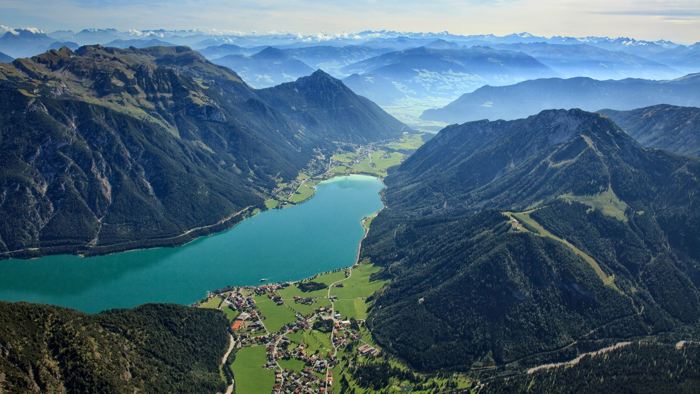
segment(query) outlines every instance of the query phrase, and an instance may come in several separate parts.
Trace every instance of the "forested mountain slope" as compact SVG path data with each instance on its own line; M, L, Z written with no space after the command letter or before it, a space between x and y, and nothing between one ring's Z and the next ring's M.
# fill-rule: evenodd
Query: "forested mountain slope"
M18 59L0 68L0 215L4 218L0 227L0 257L41 253L72 252L92 253L182 242L236 220L236 213L262 204L264 196L278 181L293 178L314 156L334 150L337 142L365 143L399 136L405 126L367 100L353 94L349 89L323 72L282 87L259 91L252 89L233 72L212 64L187 47L165 47L118 49L87 45L74 52L64 47L30 59Z
M170 305L146 305L130 310L111 310L93 316L62 308L42 305L18 303L0 303L0 392L99 392L122 393L145 392L223 392L224 384L219 373L221 360L228 345L227 322L223 314L218 311Z
M606 117L577 110L550 110L522 120L469 123L447 127L417 151L386 179L386 209L374 220L362 254L387 268L383 274L392 279L390 285L377 297L368 321L377 340L385 347L423 370L480 368L486 366L519 367L575 357L578 351L600 348L622 338L695 335L700 317L700 194L700 161L644 148Z
M657 393L695 393L700 385L700 345L693 343L664 344L643 342L639 343L628 343L622 342L616 346L597 352L593 352L571 362L560 365L552 365L525 373L511 378L499 379L485 383L479 392L486 393L521 393L525 392L540 393L602 393L623 392L656 394Z
M692 107L681 107L664 104L627 111L603 110L599 112L609 117L644 146L660 149L688 156L700 157L700 108Z

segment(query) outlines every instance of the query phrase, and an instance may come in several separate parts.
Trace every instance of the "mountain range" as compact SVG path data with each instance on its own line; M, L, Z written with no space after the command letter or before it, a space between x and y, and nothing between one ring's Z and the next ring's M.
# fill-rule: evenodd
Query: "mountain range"
M5 32L0 37L0 50L10 56L17 58L35 55L46 51L51 45L60 40L53 39L44 33L36 29L13 29L15 30Z
M271 87L286 82L292 81L303 76L310 75L314 70L303 62L290 56L285 52L276 48L268 47L257 53L250 56L233 54L213 59L212 62L219 65L227 67L240 75L248 83L257 88Z
M603 110L599 112L611 119L644 146L668 151L683 155L700 157L700 108L692 107L681 107L664 104L627 111Z
M421 116L424 120L433 120L454 123L484 119L516 119L535 114L545 109L558 108L579 108L590 111L596 111L602 109L627 110L659 104L668 104L682 106L700 106L700 97L697 93L700 88L700 74L691 74L680 78L660 81L628 78L621 80L598 80L582 77L565 79L557 78L536 79L506 86L485 86L464 95L442 108L426 110Z
M209 62L200 55L186 47L163 47L119 49L85 45L74 52L65 48L0 66L0 149L3 153L0 177L0 211L4 219L0 228L0 249L4 257L64 252L93 253L183 242L241 219L249 209L260 206L278 182L294 178L314 157L334 152L337 143L366 143L399 136L406 127L368 100L356 95L339 81L320 71L293 83L259 91L246 85L237 74Z
M436 49L425 47L420 47L383 54L345 67L341 70L347 74L354 74L344 80L353 90L381 104L390 104L405 97L454 97L465 91L469 91L486 84L506 84L533 78L552 75L552 70L533 58L521 52L498 50L486 47L475 47L460 49Z
M578 110L547 110L526 119L472 122L444 128L386 178L386 208L375 218L362 250L363 256L382 266L390 284L377 295L367 323L379 344L420 370L515 371L564 360L626 340L676 341L697 335L700 319L700 195L691 191L700 189L700 160L644 148L607 117Z
M559 76L563 78L584 76L599 79L642 78L658 79L671 78L677 76L679 72L668 66L652 59L647 59L627 52L604 49L588 44L550 44L549 43L523 43L498 45L496 48L523 52L535 58L555 71Z
M108 47L125 48L133 47L138 48L144 48L158 46L174 46L174 44L154 38L155 39L119 39L108 42L108 43L104 45ZM57 48L51 48L54 49L59 49Z

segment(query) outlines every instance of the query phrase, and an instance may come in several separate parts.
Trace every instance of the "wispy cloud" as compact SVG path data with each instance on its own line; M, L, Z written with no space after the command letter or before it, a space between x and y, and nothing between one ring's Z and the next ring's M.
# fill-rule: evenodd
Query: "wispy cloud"
M358 31L368 29L388 29L408 31L448 31L465 34L482 33L504 34L523 31L544 35L625 35L648 39L665 38L683 41L697 41L700 37L700 0L431 0L166 0L14 0L1 0L0 5L0 23L13 26L36 25L46 30L91 27L115 27L120 29L177 28L192 28L226 30L249 32L280 31L307 33L325 32L330 33Z

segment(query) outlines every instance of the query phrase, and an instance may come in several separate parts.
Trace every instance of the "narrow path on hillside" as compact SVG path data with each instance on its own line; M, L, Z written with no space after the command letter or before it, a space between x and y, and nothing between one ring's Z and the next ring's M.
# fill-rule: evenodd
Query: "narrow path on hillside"
M567 240L559 237L549 231L529 215L535 210L520 212L502 212L506 217L510 218L514 228L519 231L529 232L538 236L548 238L559 242L585 261L590 266L605 285L610 287L621 293L621 291L614 283L615 278L614 275L607 275L596 260L591 256Z

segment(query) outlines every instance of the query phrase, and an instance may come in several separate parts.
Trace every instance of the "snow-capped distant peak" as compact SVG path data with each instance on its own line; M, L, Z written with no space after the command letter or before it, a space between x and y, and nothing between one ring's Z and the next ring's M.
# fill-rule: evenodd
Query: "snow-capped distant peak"
M38 28L34 27L26 27L18 30L23 30L30 33L35 34L42 34L46 33L42 30Z
M0 32L5 33L9 33L15 36L22 34L33 34L31 35L45 34L44 31L36 27L31 27L15 28L8 26L4 25L0 25Z

